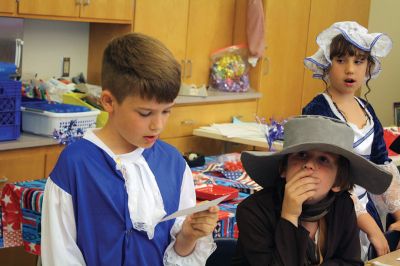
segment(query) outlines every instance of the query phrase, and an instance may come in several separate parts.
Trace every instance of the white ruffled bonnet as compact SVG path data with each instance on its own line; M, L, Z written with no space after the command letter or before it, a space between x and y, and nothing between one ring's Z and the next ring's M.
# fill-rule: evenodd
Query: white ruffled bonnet
M379 74L381 70L381 64L379 58L384 57L389 53L392 47L392 42L389 36L383 33L368 33L367 29L356 22L350 21L346 21L342 22L337 22L327 29L321 32L317 37L316 41L320 49L313 55L304 59L304 65L309 69L314 72L313 77L321 79L324 78L324 70L328 69L332 63L330 59L330 46L333 38L340 34L348 41L362 51L370 52L375 64L371 71L371 78L376 78Z

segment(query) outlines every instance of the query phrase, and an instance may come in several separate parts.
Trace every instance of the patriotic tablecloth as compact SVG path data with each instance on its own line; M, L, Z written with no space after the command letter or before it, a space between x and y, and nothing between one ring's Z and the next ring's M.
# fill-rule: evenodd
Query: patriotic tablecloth
M0 248L24 246L26 251L36 255L40 255L41 212L41 207L46 179L13 183L6 184L3 188L0 200ZM241 169L235 169L235 171L229 171L224 166L226 162L220 162L220 157L216 156L206 157L206 164L201 167L192 168L195 185L199 186L210 183L237 188L240 192L238 198L220 204L219 220L213 235L215 238L224 237L238 237L238 233L235 216L237 205L252 192L262 189Z
M40 244L41 208L43 197L43 192L46 180L45 179L39 180L6 184L3 188L1 195L1 206L0 243L0 247L9 247L24 246L26 251L36 255L40 255Z

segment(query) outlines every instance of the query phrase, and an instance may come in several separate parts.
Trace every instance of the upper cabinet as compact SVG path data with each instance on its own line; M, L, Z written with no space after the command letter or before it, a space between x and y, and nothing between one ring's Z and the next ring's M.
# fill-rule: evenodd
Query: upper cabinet
M21 0L18 4L18 14L25 15L51 16L58 17L79 17L80 5L81 5L79 0L75 1L76 0L44 0L46 1L40 0Z
M250 78L252 87L262 93L262 98L260 98L257 110L258 115L267 119L271 118L280 119L299 113L301 107L302 87L304 69L302 61L304 57L307 43L307 38L309 18L310 0L264 0L263 3L265 38L265 50L262 58L260 58L255 68L251 68ZM247 0L237 0L235 27L235 42L247 42L246 34Z
M134 31L150 35L160 40L173 52L175 56L182 64L182 79L184 83L199 85L208 84L210 64L210 54L216 50L229 46L233 44L232 38L235 10L235 0L226 0L222 1L208 0L136 0L135 7Z
M15 14L16 8L16 0L1 0L0 3L0 15L10 16L11 15Z
M125 23L129 24L132 23L133 15L133 0L115 0L111 2L106 0L18 0L18 15L24 17L32 18L55 19L82 21L104 22L119 23Z
M81 7L80 14L80 18L89 18L111 20L125 20L131 22L133 15L133 0L115 0L111 1L107 0L83 0Z
M309 17L310 0L267 0L265 6L265 27L266 47L264 55L260 63L260 85L259 90L264 95L259 101L258 114L266 119L273 118L280 120L299 113L301 106L302 91L301 86L303 79L304 72L303 61L307 43L307 37Z

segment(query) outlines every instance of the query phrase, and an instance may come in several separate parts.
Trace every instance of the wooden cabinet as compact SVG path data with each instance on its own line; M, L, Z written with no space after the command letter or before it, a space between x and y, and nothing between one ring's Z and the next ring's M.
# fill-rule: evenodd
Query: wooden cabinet
M16 0L1 0L0 3L0 15L10 16L15 14L16 10Z
M250 100L212 103L188 105L179 105L174 107L166 127L161 135L161 139L175 146L183 153L194 151L206 154L220 154L223 149L223 142L199 137L192 136L193 129L203 126L209 125L213 123L227 123L232 121L232 117L237 117L244 121L254 121L257 104L257 100L254 99Z
M232 45L232 37L234 21L235 0L226 0L222 1L208 0L137 0L135 6L135 10L134 31L150 35L160 40L173 52L175 56L182 64L182 77L184 83L200 85L208 83L210 63L210 54L214 51L221 48Z
M126 23L130 24L132 22L133 14L133 0L115 0L111 2L106 0L45 0L20 0L18 3L18 15L25 17L43 18L50 19L74 20L81 21L102 21L118 23Z
M12 150L0 151L0 179L7 182L13 182L37 179L47 177L53 168L57 159L64 146L54 145L52 146L47 146ZM0 183L0 187L2 187L3 183Z
M301 108L302 88L302 83L304 72L303 62L307 41L307 36L309 17L310 0L300 0L296 1L288 0L268 0L265 5L266 39L267 40L265 53L260 65L261 70L260 75L260 84L259 91L263 93L264 97L260 99L258 114L263 117L268 118L272 117L280 120L299 113Z

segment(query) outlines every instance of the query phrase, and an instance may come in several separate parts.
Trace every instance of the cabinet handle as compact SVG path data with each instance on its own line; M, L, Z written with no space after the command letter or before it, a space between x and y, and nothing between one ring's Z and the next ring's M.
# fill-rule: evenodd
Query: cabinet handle
M263 59L263 63L262 67L263 67L262 75L268 75L269 71L269 59L270 58L266 57Z
M189 120L185 120L181 121L181 125L192 125L196 124L196 121L191 119L187 119Z
M187 60L187 63L189 67L189 72L188 76L185 77L187 78L191 78L192 74L192 64L191 60Z
M85 6L90 4L90 0L84 0L83 5L85 5Z
M81 5L82 4L82 0L75 0L76 5Z
M7 183L8 182L8 178L6 176L2 176L4 177L0 178L0 183Z
M181 76L184 78L186 77L186 61L185 60L181 60L182 72Z

